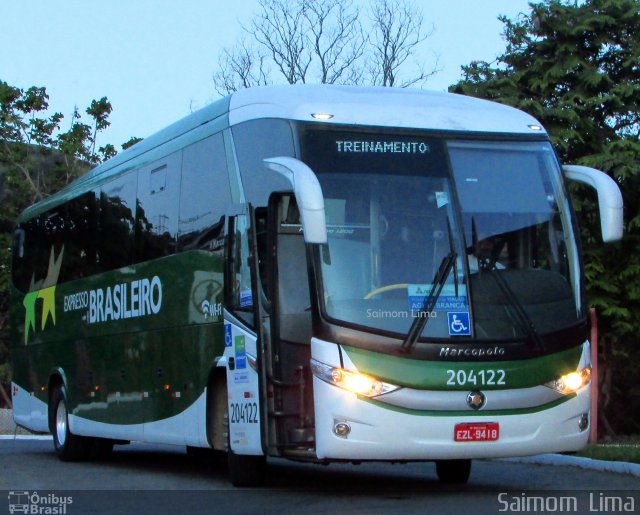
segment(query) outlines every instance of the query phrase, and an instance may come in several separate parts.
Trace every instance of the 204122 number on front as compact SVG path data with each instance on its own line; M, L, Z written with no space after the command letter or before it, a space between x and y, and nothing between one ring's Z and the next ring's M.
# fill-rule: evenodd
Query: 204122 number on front
M476 371L474 370L454 370L450 369L446 371L448 378L446 384L450 386L501 386L506 385L506 372L502 369L484 369Z

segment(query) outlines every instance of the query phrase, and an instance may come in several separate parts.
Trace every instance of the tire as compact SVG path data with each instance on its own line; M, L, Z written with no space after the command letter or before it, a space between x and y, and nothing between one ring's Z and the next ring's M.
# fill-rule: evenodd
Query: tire
M61 460L67 462L84 460L88 458L91 450L91 439L84 437L72 434L69 428L68 409L68 404L66 395L66 391L63 385L59 385L55 387L52 395L50 407L50 429L53 435L53 440L55 449L58 456Z
M466 460L440 460L436 462L436 469L439 480L444 483L455 484L463 484L467 483L470 475L471 467L471 460Z
M266 456L240 455L235 454L229 446L227 457L228 459L228 472L233 486L238 487L252 487L261 486L264 482L266 471Z

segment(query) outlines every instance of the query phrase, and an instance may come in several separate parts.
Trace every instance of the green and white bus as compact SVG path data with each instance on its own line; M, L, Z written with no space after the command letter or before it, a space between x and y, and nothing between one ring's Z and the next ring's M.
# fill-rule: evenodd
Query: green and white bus
M561 167L542 125L525 113L499 104L451 94L412 90L306 85L241 90L189 116L100 165L57 194L25 210L18 219L13 242L12 324L13 400L15 423L35 431L53 433L55 449L64 461L109 453L114 445L133 441L163 443L227 452L231 481L238 486L261 483L267 456L321 463L375 461L435 461L440 479L456 483L468 480L472 459L578 450L586 444L590 419L590 355L581 256L574 216L564 183L566 177L586 183L597 189L604 241L618 240L622 232L622 200L617 184L602 172L578 166Z

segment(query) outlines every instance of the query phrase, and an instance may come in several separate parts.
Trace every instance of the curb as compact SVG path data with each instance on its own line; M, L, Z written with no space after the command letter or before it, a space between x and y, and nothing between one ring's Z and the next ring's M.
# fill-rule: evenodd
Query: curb
M19 435L21 434L16 435L10 434L12 435L0 435L0 440L51 440L53 435Z
M545 454L536 456L513 458L502 458L495 460L516 463L535 464L557 466L571 466L589 470L618 473L623 474L629 474L636 477L640 477L640 464L626 462L614 461L595 460L590 458L552 454Z

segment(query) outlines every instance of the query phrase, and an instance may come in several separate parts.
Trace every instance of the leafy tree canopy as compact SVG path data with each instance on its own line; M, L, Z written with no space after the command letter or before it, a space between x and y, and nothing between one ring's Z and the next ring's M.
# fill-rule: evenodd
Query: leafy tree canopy
M493 62L477 61L463 67L463 80L451 87L451 91L493 100L527 111L541 121L549 132L562 161L594 167L605 171L619 182L625 203L625 235L621 243L604 247L600 239L597 207L593 193L582 187L570 187L581 227L588 298L598 309L601 331L603 373L601 377L604 411L601 421L609 432L638 431L640 426L640 356L637 345L640 312L640 0L587 0L579 2L562 0L546 0L537 4L530 4L530 12L514 21L502 17L507 50ZM632 419L616 416L620 412L637 414Z
M106 97L92 101L85 112L89 120L84 122L79 110L75 108L68 130L62 130L63 115L57 112L49 114L49 97L44 87L33 86L24 90L0 80L0 382L6 383L8 376L8 334L7 319L11 237L16 217L25 207L57 191L96 164L115 155L115 147L109 143L96 149L98 134L109 126L108 118L112 110L112 106ZM127 145L137 142L138 138L132 138Z

